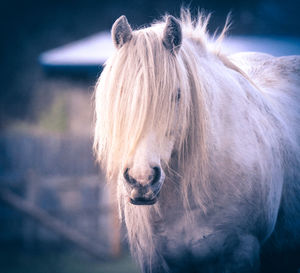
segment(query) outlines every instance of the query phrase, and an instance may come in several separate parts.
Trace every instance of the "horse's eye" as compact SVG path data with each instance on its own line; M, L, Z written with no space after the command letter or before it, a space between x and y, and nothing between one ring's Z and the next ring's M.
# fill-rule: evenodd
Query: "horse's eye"
M181 95L180 89L178 89L176 99L177 102L179 102Z

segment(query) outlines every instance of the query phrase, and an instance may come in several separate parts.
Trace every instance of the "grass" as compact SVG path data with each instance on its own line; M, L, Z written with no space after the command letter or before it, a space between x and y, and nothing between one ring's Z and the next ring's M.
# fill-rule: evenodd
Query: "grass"
M119 259L108 261L99 261L76 253L63 251L56 251L52 250L48 251L42 251L42 253L30 253L15 251L0 250L0 272L3 273L76 273L138 273L139 271L137 267L132 260L129 254L125 254Z

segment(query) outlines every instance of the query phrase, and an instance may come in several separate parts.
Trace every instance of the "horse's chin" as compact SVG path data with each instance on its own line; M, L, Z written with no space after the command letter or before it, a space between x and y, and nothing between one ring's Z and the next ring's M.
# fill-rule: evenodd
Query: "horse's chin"
M129 198L129 202L134 205L152 205L156 203L157 202L157 198L155 196L155 198L150 200L144 199L135 199Z
M134 199L129 197L128 199L131 204L136 205L153 205L157 202L159 194L159 193L153 198L149 199L141 197L139 198L134 198Z

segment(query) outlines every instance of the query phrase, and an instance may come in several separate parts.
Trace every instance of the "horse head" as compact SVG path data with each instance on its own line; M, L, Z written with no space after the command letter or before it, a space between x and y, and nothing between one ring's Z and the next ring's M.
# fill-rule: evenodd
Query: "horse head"
M165 137L156 132L156 128L160 128L162 126L146 126L146 129L121 170L121 179L123 182L123 187L130 203L137 205L151 205L156 202L165 179L165 172L162 166L162 162L168 163L174 146L175 140L174 134L169 134ZM178 21L172 15L167 18L166 24L163 30L161 40L161 44L164 49L170 55L176 55L180 48L182 40L181 27ZM133 37L133 32L125 16L121 16L113 25L111 33L113 42L117 50L119 50L131 41ZM180 96L178 92L176 96L177 103ZM155 96L148 95L153 101ZM152 92L150 86L147 92ZM158 65L154 61L154 65ZM174 128L171 129L174 133ZM163 93L165 90L161 90Z

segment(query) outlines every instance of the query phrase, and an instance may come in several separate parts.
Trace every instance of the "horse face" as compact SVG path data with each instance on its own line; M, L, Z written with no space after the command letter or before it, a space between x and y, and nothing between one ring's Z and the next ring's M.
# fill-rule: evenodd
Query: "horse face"
M180 95L176 87L181 86L176 81L178 74L176 68L176 56L179 52L182 41L182 33L180 23L172 16L168 16L162 35L145 35L143 31L133 32L125 16L121 16L114 24L112 28L112 39L116 48L120 54L120 60L125 56L122 66L129 64L127 70L132 72L131 77L126 74L118 88L114 96L121 99L116 103L123 106L119 109L134 109L129 111L121 111L120 117L117 111L115 115L117 122L114 128L124 128L119 135L123 136L121 143L128 148L120 161L121 171L119 175L123 192L127 196L130 203L137 205L151 205L156 202L165 178L165 174L161 162L169 162L175 139L173 133L177 128L179 123L175 116L178 110L177 101ZM129 68L138 66L139 70ZM135 80L133 85L128 79ZM127 120L132 121L127 125ZM128 139L132 136L132 142ZM129 47L137 47L132 49Z
M130 162L123 171L123 184L125 189L125 193L128 197L129 202L135 205L152 205L156 202L165 179L165 174L161 162L167 162L169 161L174 143L174 139L165 139L163 153L159 147L156 134L153 131L141 140Z

